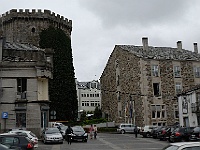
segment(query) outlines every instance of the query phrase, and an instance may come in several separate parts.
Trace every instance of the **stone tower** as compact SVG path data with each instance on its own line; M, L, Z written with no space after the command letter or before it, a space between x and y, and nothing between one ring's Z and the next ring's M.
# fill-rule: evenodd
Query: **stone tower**
M42 12L39 8L38 10L32 9L30 12L29 9L24 9L26 10L21 9L17 10L18 9L13 9L0 16L0 30L3 30L3 36L6 37L6 41L10 42L29 43L34 45L37 46L39 45L39 33L44 29L48 28L49 26L53 26L53 27L62 29L69 37L71 37L72 25L72 21L65 18L64 17L57 14L57 15L49 10L44 10L44 12Z

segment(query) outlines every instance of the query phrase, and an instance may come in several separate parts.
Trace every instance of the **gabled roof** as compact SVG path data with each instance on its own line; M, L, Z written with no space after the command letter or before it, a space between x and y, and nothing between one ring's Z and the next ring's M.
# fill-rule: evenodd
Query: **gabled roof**
M177 51L177 48L165 47L154 47L150 46L149 45L148 50L143 50L143 46L125 45L117 45L115 46L122 48L120 49L126 50L132 53L141 58L146 58L160 60L164 59L165 60L191 60L200 61L200 54L198 54L188 50L182 49L182 51Z

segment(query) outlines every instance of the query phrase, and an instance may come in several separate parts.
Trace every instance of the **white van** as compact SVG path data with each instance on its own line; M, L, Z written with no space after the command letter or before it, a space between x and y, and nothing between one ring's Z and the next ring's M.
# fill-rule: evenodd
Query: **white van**
M134 131L135 125L131 124L124 123L120 124L117 130L117 132L122 134L129 133L134 133Z

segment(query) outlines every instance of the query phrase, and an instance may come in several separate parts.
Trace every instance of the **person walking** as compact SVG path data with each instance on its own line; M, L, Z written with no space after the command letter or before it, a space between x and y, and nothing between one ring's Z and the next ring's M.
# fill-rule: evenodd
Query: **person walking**
M68 143L69 144L71 145L71 135L73 132L72 128L71 128L69 124L68 127L65 132L65 139Z
M93 135L94 129L92 123L89 129L90 137L90 139L93 139Z
M94 125L94 139L96 139L97 133L97 127L98 126Z
M137 138L138 131L138 127L136 125L134 129L135 138Z

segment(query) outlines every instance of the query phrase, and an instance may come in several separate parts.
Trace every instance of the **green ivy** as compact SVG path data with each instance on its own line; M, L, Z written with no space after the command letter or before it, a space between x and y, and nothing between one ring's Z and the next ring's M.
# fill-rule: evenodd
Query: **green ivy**
M56 111L56 118L55 120L70 121L76 121L78 114L78 105L76 88L75 79L75 75L74 70L72 53L71 44L71 39L65 34L63 30L52 27L49 27L41 32L40 35L40 41L39 43L41 48L51 48L54 50L53 61L53 79L49 79L49 98L51 102L50 105L50 111Z

